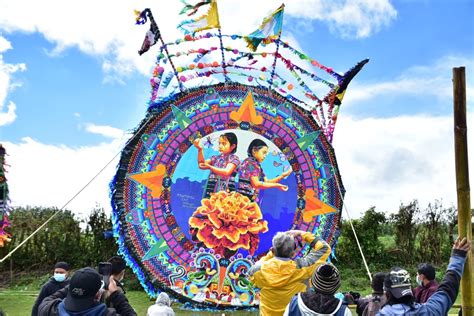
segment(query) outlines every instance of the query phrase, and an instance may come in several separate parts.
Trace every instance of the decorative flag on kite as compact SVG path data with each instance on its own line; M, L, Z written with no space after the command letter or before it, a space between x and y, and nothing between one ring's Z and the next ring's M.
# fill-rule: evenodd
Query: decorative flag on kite
M199 6L206 4L210 4L210 8L206 14L196 19L185 20L178 25L178 28L184 31L185 34L193 34L200 31L215 28L220 28L219 15L218 16L217 1L213 0L210 2L205 1L205 2L201 4L199 3L195 6L191 8L196 11ZM188 4L181 12L189 10ZM196 12L191 12L190 16L191 15Z
M248 44L248 46L254 53L262 41L266 42L271 39L276 39L280 36L282 29L283 16L284 8L284 3L280 7L269 16L265 18L259 28L255 31L249 35L244 37L244 38Z
M6 226L7 227L11 225L8 219L8 210L7 206L8 200L8 189L7 180L5 174L5 165L6 165L5 161L6 151L4 147L0 144L0 247L3 247L5 243L11 241L11 235L5 231Z
M348 85L351 81L359 72L368 61L368 59L365 59L357 64L352 68L346 72L341 76L338 77L338 81L339 83L337 87L330 93L325 97L325 101L335 105L340 106L344 97Z
M141 48L138 52L140 56L141 55L149 50L151 46L155 45L158 40L160 39L161 35L158 26L155 21L152 14L150 9L147 8L141 12L136 10L135 9L136 19L136 24L139 25L145 24L147 21L147 15L150 19L150 28L147 32Z
M198 10L201 6L209 4L213 1L212 0L208 0L202 1L194 5L192 5L188 4L185 0L181 0L181 1L185 6L180 13L181 14L185 14L185 13L189 16L194 15ZM187 12L192 11L189 13Z

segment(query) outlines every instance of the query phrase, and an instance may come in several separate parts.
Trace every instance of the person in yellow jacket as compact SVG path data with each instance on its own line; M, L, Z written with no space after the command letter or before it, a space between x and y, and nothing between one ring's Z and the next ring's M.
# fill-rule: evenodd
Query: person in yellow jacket
M314 271L318 266L326 261L331 252L331 248L323 239L308 232L297 230L292 230L285 232L279 232L272 238L272 247L266 256L260 259L249 271L250 280L254 285L260 289L260 315L266 316L283 315L286 307L294 295L298 293L306 290L306 286ZM301 258L292 261L297 245L297 239L299 235L303 241L310 244L310 252Z

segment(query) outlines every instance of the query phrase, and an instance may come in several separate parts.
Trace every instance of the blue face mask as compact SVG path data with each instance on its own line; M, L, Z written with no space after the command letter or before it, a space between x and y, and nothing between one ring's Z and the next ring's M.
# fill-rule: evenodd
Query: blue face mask
M53 276L54 279L58 282L62 282L66 279L66 275L65 274L55 273Z

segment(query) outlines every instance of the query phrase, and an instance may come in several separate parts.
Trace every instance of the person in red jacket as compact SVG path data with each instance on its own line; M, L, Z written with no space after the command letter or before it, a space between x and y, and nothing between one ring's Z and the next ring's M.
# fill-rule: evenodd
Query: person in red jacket
M435 268L431 264L427 263L423 263L418 266L416 281L419 286L414 290L415 298L416 303L425 303L433 293L435 293L439 286L435 279Z

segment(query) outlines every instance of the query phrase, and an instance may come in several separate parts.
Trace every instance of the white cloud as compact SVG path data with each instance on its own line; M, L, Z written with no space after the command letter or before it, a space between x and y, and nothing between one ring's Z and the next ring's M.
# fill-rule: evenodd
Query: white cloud
M456 189L454 159L453 118L448 116L441 117L419 116L407 116L388 118L374 118L356 119L345 116L340 116L334 139L334 146L340 170L346 191L346 206L353 216L357 216L372 206L376 206L377 210L387 212L396 212L400 203L407 203L414 199L418 199L421 206L425 206L436 199L442 199L445 206L456 205ZM470 165L474 167L474 146L470 145L469 149ZM474 139L473 128L468 126L468 140L472 143ZM474 122L473 114L469 113L468 122ZM474 176L473 168L470 168L470 179Z
M101 135L108 138L116 139L120 139L124 134L124 132L120 129L109 126L101 125L96 125L92 123L87 123L86 125L85 123L85 128L88 132Z
M8 32L37 32L43 34L46 39L56 45L50 54L54 56L71 47L77 47L87 54L101 56L107 80L113 80L114 75L127 75L136 69L145 74L149 75L155 55L150 53L140 57L137 53L148 26L135 26L133 9L151 8L158 23L165 41L172 41L183 36L176 28L177 24L187 17L178 15L183 5L178 1L167 1L165 6L162 2L147 0L136 3L124 0L110 0L98 1L86 0L78 2L47 0L40 2L26 0L0 1L0 28ZM291 17L309 20L319 20L327 22L332 30L345 37L366 37L372 34L395 18L396 12L389 0L340 0L334 1L310 0L299 0L297 1L286 1L286 14ZM221 22L224 34L247 34L253 31L261 22L263 18L276 8L275 2L271 0L249 1L226 0L219 3Z
M122 149L123 140L118 140L93 146L71 147L62 145L58 146L44 144L26 136L18 143L2 142L8 153L8 182L12 206L54 206L60 208L77 193ZM98 204L110 212L110 204L108 186L115 173L119 157L116 157L110 165L81 193L66 207L80 216L88 215L91 210Z
M397 12L388 0L341 0L335 1L313 0L306 0L304 1L299 1L293 5L293 2L289 3L287 12L297 17L303 17L307 19L324 21L328 23L333 33L338 34L345 38L366 38L377 32L383 27L389 25L391 21L397 17Z
M6 39L0 35L0 53L2 53L12 48L11 43Z
M393 80L377 82L378 83L361 83L357 80L349 86L348 91L345 96L343 107L350 107L360 103L372 100L381 100L385 97L420 96L432 96L444 100L452 99L453 94L452 73L452 67L466 67L466 78L474 78L474 59L458 56L445 56L428 65L420 65L411 67L401 73L398 77ZM474 82L471 80L466 80L466 91L468 103L472 105L474 98ZM452 106L452 101L450 101L448 106Z
M17 116L15 110L16 112L16 106L13 102L9 102L9 104L7 106L7 110L6 112L2 112L1 110L3 109L3 105L0 105L0 122L0 126L2 126L10 124L14 122Z
M15 72L22 71L26 70L26 65L21 63L19 64L9 64L4 62L2 53L12 48L10 42L0 35L0 126L8 125L15 121L16 117L16 105L11 101L6 104L7 100L7 96L9 92L20 85L20 84L13 82L11 77ZM4 109L6 105L6 111Z

